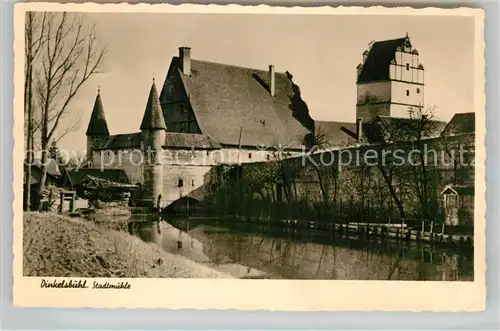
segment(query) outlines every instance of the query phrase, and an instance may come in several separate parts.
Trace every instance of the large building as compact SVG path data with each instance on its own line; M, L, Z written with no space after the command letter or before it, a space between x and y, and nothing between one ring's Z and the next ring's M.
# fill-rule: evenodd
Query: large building
M143 198L153 204L161 193L163 204L167 205L202 185L210 168L218 164L232 164L271 160L276 157L288 157L304 153L306 148L314 143L314 122L309 115L306 103L302 100L299 87L294 83L290 73L276 72L272 64L267 71L191 59L191 49L181 46L178 56L172 58L166 79L159 96L154 80L147 100L142 122L135 133L110 135L105 117L103 101L98 91L87 132L87 150L90 167L109 169L124 168L132 184L139 184L143 190Z

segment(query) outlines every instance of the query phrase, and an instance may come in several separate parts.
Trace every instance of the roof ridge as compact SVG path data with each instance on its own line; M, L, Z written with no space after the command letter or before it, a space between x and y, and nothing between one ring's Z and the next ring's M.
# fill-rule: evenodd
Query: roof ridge
M408 37L402 37L398 38L388 39L380 40L376 40L375 43L382 42L392 42L402 40L404 40Z
M268 72L268 70L264 69L260 69L249 67L244 66L240 65L230 64L212 61L202 60L195 59L191 59L191 61L203 63L219 65L239 69L253 70L257 71ZM287 75L286 71L284 72L279 71L275 71L275 74L286 75Z

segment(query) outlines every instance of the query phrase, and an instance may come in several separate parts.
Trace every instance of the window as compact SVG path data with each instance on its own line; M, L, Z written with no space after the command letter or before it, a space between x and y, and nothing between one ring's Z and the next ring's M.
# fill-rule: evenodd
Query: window
M410 91L408 90L406 90L406 96L409 96L410 95Z
M174 86L172 85L170 85L169 88L169 95L173 95L174 90Z
M270 161L270 155L268 153L266 157L268 161L269 159Z
M249 160L250 159L252 158L252 154L250 152L248 155Z
M180 178L178 181L178 187L183 187L183 179Z
M409 63L407 63L406 65L406 69L408 72L410 68L409 67Z
M192 180L192 186L195 186L195 182L196 181Z
M418 95L420 92L420 88L417 88L416 91Z

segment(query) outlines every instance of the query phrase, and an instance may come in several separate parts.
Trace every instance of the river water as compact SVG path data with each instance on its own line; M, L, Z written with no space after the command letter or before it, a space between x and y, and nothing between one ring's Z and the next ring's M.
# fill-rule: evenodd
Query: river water
M155 221L133 218L129 226L129 231L147 241L153 241L163 246L167 251L183 253L189 251L191 255L199 251L214 264L220 266L237 264L259 271L265 276L259 278L288 279L326 279L349 280L407 280L460 281L473 281L473 252L469 250L440 247L405 242L387 241L382 242L380 238L364 239L340 237L317 230L306 230L272 231L244 223L226 221L170 219L159 221ZM207 262L202 259L197 262Z

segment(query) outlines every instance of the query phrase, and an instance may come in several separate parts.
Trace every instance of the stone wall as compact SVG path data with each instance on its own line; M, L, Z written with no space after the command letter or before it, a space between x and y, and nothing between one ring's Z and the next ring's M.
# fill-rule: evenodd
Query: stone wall
M413 148L408 144L400 144L384 149L376 145L367 145L319 153L308 157L304 156L276 162L246 164L226 170L220 168L215 171L212 181L209 185L211 194L208 200L218 207L218 212L267 217L282 217L331 220L335 218L339 221L361 221L365 220L385 222L399 218L401 214L393 195L401 202L406 218L422 218L422 207L428 211L426 217L435 217L437 221L443 218L440 192L447 184L466 185L474 185L474 165L461 165L448 154L454 153L457 160L460 147L464 150L464 162L474 160L474 134L446 138L429 139L424 142L428 147L425 159L427 164L424 168L407 164L403 166L394 166L395 159L380 167L380 159L362 159L368 150L377 150L380 156L384 150L402 150L408 154ZM426 184L426 199L419 199L418 185L422 186L425 177ZM394 191L392 195L383 173L393 178L390 182ZM361 156L358 161L354 160L347 166L349 152L354 157ZM415 161L415 157L409 159Z

